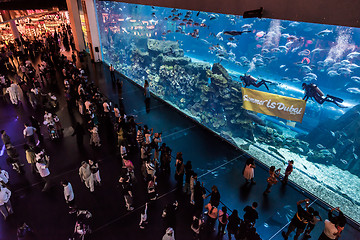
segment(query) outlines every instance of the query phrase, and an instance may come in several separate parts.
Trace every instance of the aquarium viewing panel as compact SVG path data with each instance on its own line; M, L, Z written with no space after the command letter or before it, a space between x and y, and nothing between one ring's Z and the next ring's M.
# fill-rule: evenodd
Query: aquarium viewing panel
M331 206L340 206L343 212L360 223L360 124L360 48L360 29L354 28L267 19L244 19L240 16L147 6L107 1L96 1L103 58L106 63L113 64L115 69L142 86L145 80L149 81L151 91L159 97L195 120L256 158L267 166L282 167L282 175L288 160L294 160L295 168L289 179ZM292 99L296 102L306 104L306 108L294 107L303 115L301 123L291 118L271 116L244 109L243 90L252 92L257 91L277 95L282 99Z

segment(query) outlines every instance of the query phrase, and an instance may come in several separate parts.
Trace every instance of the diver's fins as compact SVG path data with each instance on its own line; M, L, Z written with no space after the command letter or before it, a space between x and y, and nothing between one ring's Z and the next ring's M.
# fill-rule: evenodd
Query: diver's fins
M326 96L330 98L331 98L335 101L341 103L344 101L343 99L329 95Z
M348 108L348 107L343 105L343 104L336 102L334 102L338 107L343 108Z

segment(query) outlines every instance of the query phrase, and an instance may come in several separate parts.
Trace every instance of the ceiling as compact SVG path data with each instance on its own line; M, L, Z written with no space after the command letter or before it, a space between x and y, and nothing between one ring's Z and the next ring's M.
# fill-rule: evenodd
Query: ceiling
M360 1L356 0L278 0L200 0L123 0L122 2L177 8L202 11L241 15L246 11L255 9L264 8L263 17L269 18L318 23L356 27L360 27L360 15L358 11L360 8ZM66 9L66 0L0 0L0 9L16 10L23 9L45 9L57 6L61 10Z

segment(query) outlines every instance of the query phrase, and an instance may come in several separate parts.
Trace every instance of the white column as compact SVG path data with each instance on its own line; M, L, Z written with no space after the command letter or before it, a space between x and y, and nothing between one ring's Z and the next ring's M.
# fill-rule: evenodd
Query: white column
M85 50L84 35L83 35L78 6L77 0L66 0L69 16L70 20L70 24L72 31L74 39L75 45L77 51L81 51Z
M98 62L102 61L102 57L100 39L99 31L96 12L95 1L96 0L82 0L82 5L84 13L86 26L89 45L90 54L93 61Z

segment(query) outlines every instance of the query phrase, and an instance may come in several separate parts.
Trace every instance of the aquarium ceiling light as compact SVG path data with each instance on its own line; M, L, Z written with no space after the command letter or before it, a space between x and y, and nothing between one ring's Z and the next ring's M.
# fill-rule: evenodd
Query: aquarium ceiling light
M243 18L262 18L263 12L263 7L260 7L260 9L253 10L247 11L246 10L243 14Z

